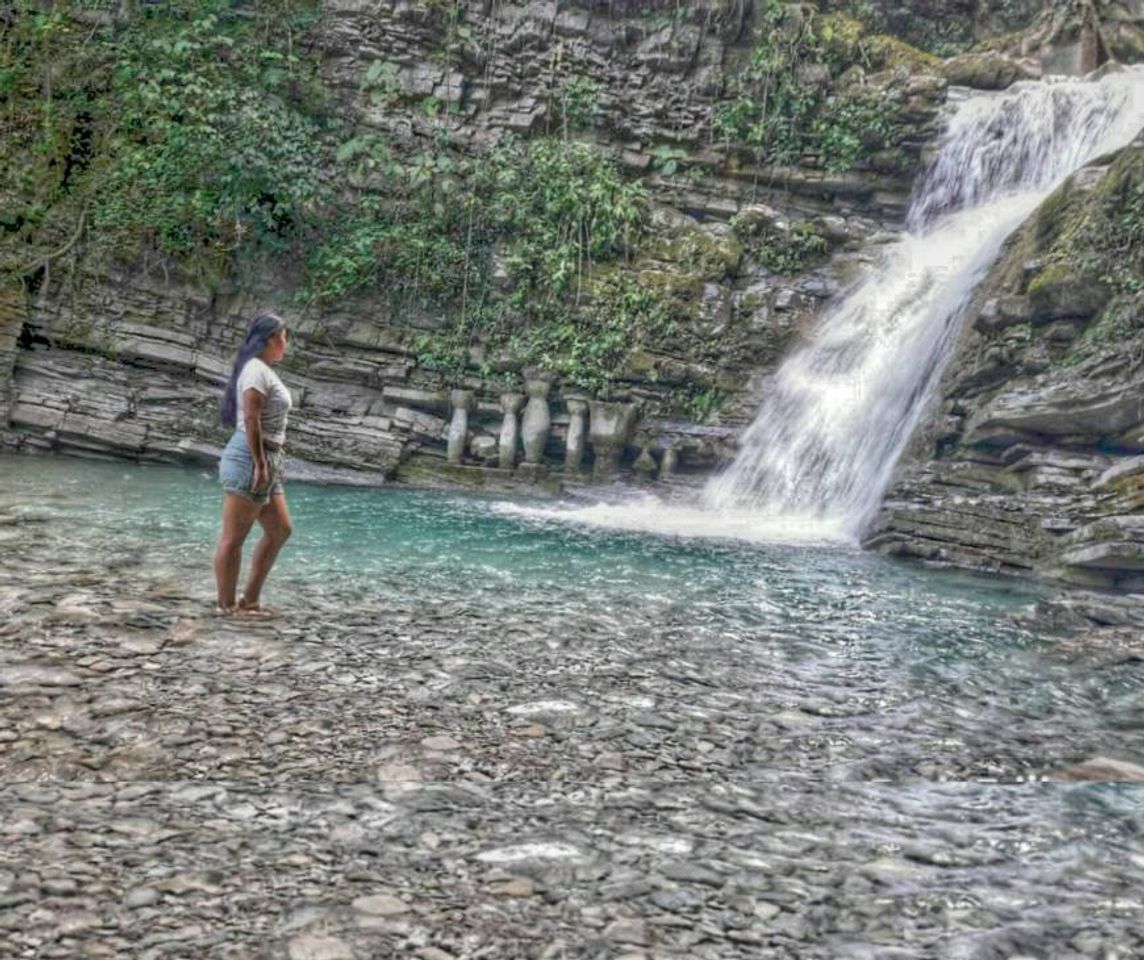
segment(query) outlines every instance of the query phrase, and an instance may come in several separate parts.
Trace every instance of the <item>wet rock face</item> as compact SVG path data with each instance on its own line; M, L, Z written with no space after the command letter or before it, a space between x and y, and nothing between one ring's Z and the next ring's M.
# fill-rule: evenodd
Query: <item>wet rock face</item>
M1105 283L1080 275L1080 264L1060 255L1053 238L1088 228L1085 210L1096 210L1118 178L1138 164L1139 146L1127 148L1112 164L1079 173L1013 238L970 305L968 323L928 419L919 430L865 542L880 551L954 565L1050 576L1079 586L1136 591L1144 589L1144 555L1139 516L1144 504L1144 365L1139 325L1121 329L1116 318L1138 310ZM1101 254L1094 246L1087 269L1112 277L1125 269L1125 262L1099 261Z
M92 299L39 303L23 314L34 337L30 348L17 350L9 390L10 442L19 447L138 459L212 463L230 432L218 423L218 404L230 364L254 308L244 302L225 312L198 301L193 290L159 278L120 286L106 283L90 288ZM337 362L303 346L288 357L279 371L294 395L288 441L291 455L325 466L372 473L379 481L397 464L406 446L424 440L444 445L446 421L427 405L436 394L421 391L418 410L408 406L413 400L402 394L387 397L379 379L409 370L405 356L345 344Z
M1003 90L1020 80L1039 79L1042 71L1037 60L1013 58L997 52L964 54L947 61L944 68L944 75L950 83L982 90Z

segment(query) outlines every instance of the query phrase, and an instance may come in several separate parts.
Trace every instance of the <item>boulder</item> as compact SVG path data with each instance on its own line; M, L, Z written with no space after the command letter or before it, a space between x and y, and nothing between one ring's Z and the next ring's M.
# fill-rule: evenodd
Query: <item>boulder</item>
M1028 291L1031 318L1034 323L1044 324L1063 318L1091 319L1096 317L1108 303L1112 295L1108 285L1098 278L1087 275L1081 270L1062 264L1052 264L1036 275L1029 284Z
M1059 554L1059 561L1063 566L1120 571L1144 571L1144 514L1106 517L1082 527L1068 537L1065 549Z
M1138 384L1088 382L1077 378L1026 390L1016 390L997 396L969 420L966 430L966 443L987 446L994 444L993 436L999 432L1014 431L1020 434L1039 434L1052 437L1088 437L1093 440L1122 432L1144 420L1144 393Z
M1040 65L1033 59L1017 59L996 51L968 53L946 60L943 69L944 75L949 83L984 90L1003 90L1019 80L1039 79L1041 75Z
M474 460L484 464L495 465L499 460L499 444L498 439L488 435L476 435L470 440L469 451Z

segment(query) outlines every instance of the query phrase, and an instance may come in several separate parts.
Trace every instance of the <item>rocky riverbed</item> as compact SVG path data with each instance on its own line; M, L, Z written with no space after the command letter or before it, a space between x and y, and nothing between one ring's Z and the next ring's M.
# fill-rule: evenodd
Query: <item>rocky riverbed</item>
M1130 785L1036 782L1095 754L1139 760L1139 654L1092 656L1019 617L1037 597L912 570L879 558L778 557L767 570L783 610L746 609L752 559L632 538L595 542L453 507L453 549L468 576L438 575L451 559L433 529L418 532L425 553L359 577L307 575L305 563L285 564L274 584L281 615L266 621L211 616L206 532L185 541L179 518L131 507L140 527L111 523L105 481L124 467L51 466L13 457L0 462L0 623L0 955L15 957L422 957L1078 957L1127 958L1141 953L1144 792ZM589 560L622 579L618 549L675 571L626 600L590 584ZM175 470L127 468L162 488L183 490L182 514L217 498L205 480ZM375 491L335 506L393 529L412 521ZM290 548L319 560L309 503L328 495L315 489L298 493L299 533ZM535 573L477 565L469 542L489 542L503 555L529 554ZM683 595L687 578L703 581L712 562L729 587L705 607ZM894 614L901 650L879 620L879 591L911 599L914 610ZM552 539L569 580L549 581L538 551Z

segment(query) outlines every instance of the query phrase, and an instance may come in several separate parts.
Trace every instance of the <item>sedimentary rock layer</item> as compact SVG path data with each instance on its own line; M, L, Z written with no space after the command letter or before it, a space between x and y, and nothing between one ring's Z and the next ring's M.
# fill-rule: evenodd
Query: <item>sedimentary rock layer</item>
M918 432L865 542L884 552L958 565L1016 572L1035 571L1079 585L1137 590L1144 588L1144 536L1141 531L1144 487L1144 370L1138 296L1115 291L1091 275L1092 269L1114 275L1116 265L1092 248L1088 262L1062 256L1060 244L1085 226L1138 164L1141 148L1137 143L1110 164L1107 159L1076 174L1010 242L971 304L968 324L930 414Z

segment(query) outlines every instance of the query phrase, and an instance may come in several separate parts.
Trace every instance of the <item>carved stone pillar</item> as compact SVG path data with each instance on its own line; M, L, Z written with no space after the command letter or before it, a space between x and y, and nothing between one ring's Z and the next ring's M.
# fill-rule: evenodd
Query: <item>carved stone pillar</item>
M651 452L650 442L642 446L641 452L634 463L633 468L637 481L647 483L653 480L658 470L658 466Z
M566 473L576 473L580 469L584 452L586 425L586 417L588 409L588 403L585 399L577 398L568 398L566 402L570 418L568 427L564 468Z
M515 467L520 434L519 415L525 399L522 394L514 393L508 393L500 395L500 402L504 415L499 437L499 468L510 470Z
M472 391L464 390L451 390L450 395L450 400L453 410L452 417L447 436L447 461L456 464L460 464L468 439L468 421L469 413L472 408L474 396Z
M597 479L606 479L614 473L637 418L637 407L633 404L590 401L589 437L595 453L595 475Z
M543 459L544 451L551 427L548 399L551 384L549 380L536 378L526 380L525 389L528 399L525 407L521 431L525 454L525 462L529 464L540 464Z

